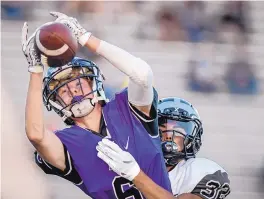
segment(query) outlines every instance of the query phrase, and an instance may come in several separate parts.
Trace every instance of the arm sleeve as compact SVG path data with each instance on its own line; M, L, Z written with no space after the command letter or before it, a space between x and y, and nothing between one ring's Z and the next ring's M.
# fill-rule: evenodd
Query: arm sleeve
M153 88L153 90L154 96L153 101L151 106L150 115L148 116L143 113L134 106L132 105L134 104L129 104L130 108L130 109L135 116L136 117L138 118L144 127L151 136L156 136L159 134L158 125L157 108L158 99L158 95L157 91Z
M66 167L64 171L61 170L55 167L47 162L42 158L40 156L36 150L35 153L35 161L38 166L47 174L56 175L61 177L73 183L78 185L82 183L82 180L79 175L75 168L74 169L73 161L65 145L63 145L64 147L65 163Z
M208 198L212 199L216 199L220 198L222 199L226 198L226 196L230 194L230 181L226 172L221 172L223 171L219 170L214 173L206 175L205 177L201 179L201 180L192 191L191 193L197 195L202 198L204 199L208 199Z
M122 49L118 47L108 43L104 41L101 41L99 46L97 50L97 53L102 56L107 60L114 66L129 77L128 94L128 98L131 103L137 106L142 106L151 105L153 98L153 90L152 86L153 80L153 74L150 66L146 62L141 59L134 56Z

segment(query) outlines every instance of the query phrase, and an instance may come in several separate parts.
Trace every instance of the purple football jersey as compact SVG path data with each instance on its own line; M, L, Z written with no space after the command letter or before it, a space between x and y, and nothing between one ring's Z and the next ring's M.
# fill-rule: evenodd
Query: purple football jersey
M134 187L133 183L119 176L109 168L107 164L97 157L96 145L102 138L102 137L78 126L73 126L57 132L56 134L67 148L73 160L74 166L83 181L78 187L82 189L85 193L93 198L99 199L116 198L133 198L137 199L144 198L142 193ZM157 136L152 138L141 123L130 111L126 89L122 93L116 94L115 99L106 104L103 108L103 113L107 128L112 140L116 143L123 149L131 153L138 163L141 169L156 183L165 189L171 192L171 187L164 161L160 145L160 138Z

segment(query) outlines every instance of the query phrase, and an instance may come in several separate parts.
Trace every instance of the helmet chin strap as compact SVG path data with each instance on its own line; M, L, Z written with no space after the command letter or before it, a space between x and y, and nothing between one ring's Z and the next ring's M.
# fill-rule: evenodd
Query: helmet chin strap
M68 118L69 117L73 116L72 115L72 112L65 109L64 109L60 112L62 112L64 116L63 117L64 120L63 121ZM51 100L49 101L51 105L55 107L56 109L61 110L63 107L55 102ZM65 119L64 118L65 116Z
M172 166L176 165L179 161L181 159L185 158L185 154L179 151L178 152L178 147L176 143L171 141L165 141L160 145L162 145L162 149L165 160L167 166Z

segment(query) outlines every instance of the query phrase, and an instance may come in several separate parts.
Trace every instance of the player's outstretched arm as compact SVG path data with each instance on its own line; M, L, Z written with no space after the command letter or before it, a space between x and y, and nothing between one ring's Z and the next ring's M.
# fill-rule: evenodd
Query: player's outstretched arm
M114 45L108 43L93 36L92 35L86 43L86 47L93 50L102 56L110 62L114 66L124 73L129 77L128 92L128 98L129 102L135 106L139 110L149 116L150 111L153 99L153 85L152 87L153 79L153 73L151 68L146 62L141 59L134 56L122 49Z
M110 62L113 65L128 76L131 81L129 81L128 90L128 98L130 102L138 109L142 112L149 116L150 111L153 99L153 90L152 86L153 78L153 74L150 66L146 62L141 59L134 56L122 49L109 43L92 36L90 32L86 31L78 22L75 18L69 17L67 15L57 12L51 12L51 15L57 17L56 21L66 24L72 31L76 38L82 46L85 46L94 52L100 55Z
M63 145L57 136L53 133L44 129L44 117L42 101L42 84L43 70L43 66L35 50L34 45L34 41L35 33L33 33L31 37L27 40L28 27L27 23L25 23L22 30L22 50L28 62L28 70L30 73L30 79L27 96L25 112L25 120L26 133L28 138L43 158L44 159L54 166L62 170L66 169L65 168L65 161Z
M147 199L158 199L162 198L171 199L175 199L175 198L172 193L169 192L163 188L158 185L154 182L141 170L137 176L133 179L133 182L135 185L143 194Z
M103 139L103 140L99 142L96 148L98 152L98 157L108 164L111 169L119 175L134 183L139 190L143 193L146 198L157 199L164 198L169 199L174 197L171 193L161 187L154 182L140 169L138 164L134 158L131 154L127 152L122 150L118 145L111 141L107 139Z
M97 156L101 159L106 163L107 163L110 168L119 175L134 183L138 190L142 192L146 198L151 199L158 199L162 198L171 199L175 199L174 195L158 185L150 178L140 169L138 164L132 155L128 152L122 150L118 145L111 141L107 139L103 139L103 140L99 142L96 148L98 152ZM180 199L201 199L201 197L191 194L187 193L176 197Z
M161 199L159 198L174 199L202 199L202 198L196 195L188 193L182 194L178 196L172 196L174 195L158 185L141 170L137 176L133 179L133 182L138 189L143 193L146 198L151 199Z

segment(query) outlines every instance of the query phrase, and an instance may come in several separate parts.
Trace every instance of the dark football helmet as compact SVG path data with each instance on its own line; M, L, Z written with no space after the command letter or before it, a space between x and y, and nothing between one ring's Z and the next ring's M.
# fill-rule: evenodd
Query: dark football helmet
M190 103L183 99L174 97L166 98L159 100L158 105L158 118L160 134L162 141L162 149L165 160L167 166L173 166L177 164L180 159L186 159L195 157L196 153L200 150L202 143L201 137L203 133L203 129L201 120L197 110ZM174 140L182 136L183 144L180 150L180 146Z

